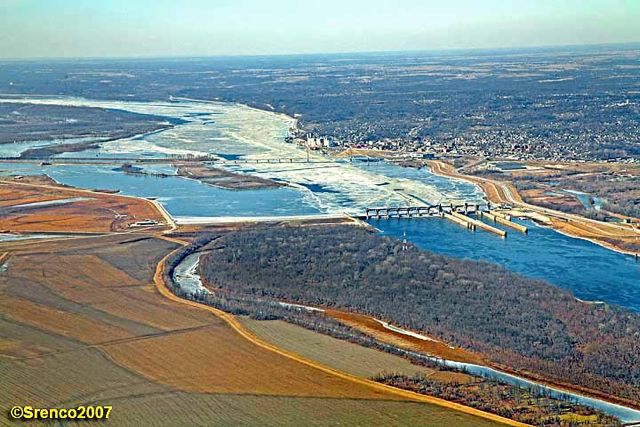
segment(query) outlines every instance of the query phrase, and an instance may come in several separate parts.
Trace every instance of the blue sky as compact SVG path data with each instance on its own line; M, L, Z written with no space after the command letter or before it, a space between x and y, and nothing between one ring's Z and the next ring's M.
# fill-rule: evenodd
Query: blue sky
M450 0L444 1L422 0L297 0L0 0L0 58L62 57L187 56L232 55L405 50L426 50L460 48L491 48L527 46L640 42L640 0Z

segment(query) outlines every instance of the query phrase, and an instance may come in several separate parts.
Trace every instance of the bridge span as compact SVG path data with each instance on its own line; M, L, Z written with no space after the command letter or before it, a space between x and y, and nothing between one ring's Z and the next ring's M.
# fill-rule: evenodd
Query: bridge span
M31 158L15 157L0 157L0 163L26 163L49 164L107 164L130 163L145 164L143 163L160 164L185 163L207 163L215 165L270 164L321 164L336 163L336 160L331 159L323 160L315 160L289 157L277 158L235 159L222 159L218 157L208 156L199 156L195 157L187 156L153 157L129 157L125 156L111 157L72 157L35 157Z

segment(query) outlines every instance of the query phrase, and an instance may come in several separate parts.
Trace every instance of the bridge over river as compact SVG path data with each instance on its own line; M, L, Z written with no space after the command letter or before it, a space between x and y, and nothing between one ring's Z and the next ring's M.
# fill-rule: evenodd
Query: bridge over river
M344 160L329 159L325 160L315 160L300 158L289 157L269 158L241 159L224 159L212 156L196 156L198 157L187 156L145 157L120 156L116 157L97 156L95 157L70 157L0 157L0 163L21 163L52 164L109 164L126 163L149 164L197 163L208 163L216 165L269 164L327 164L339 162L344 163Z

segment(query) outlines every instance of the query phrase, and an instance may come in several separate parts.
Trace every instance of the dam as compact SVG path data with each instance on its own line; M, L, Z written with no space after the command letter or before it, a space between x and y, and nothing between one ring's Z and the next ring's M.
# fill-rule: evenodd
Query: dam
M384 234L402 239L405 230L408 241L428 250L450 256L499 264L521 274L541 279L568 290L584 301L601 301L640 311L640 265L631 257L611 251L588 241L568 237L530 221L523 221L517 218L504 218L528 230L528 238L523 232L509 233L505 240L489 232L469 232L469 220L459 223L425 214L425 208L408 217L407 211L391 211L390 218L372 210L366 219L366 209L415 206L480 204L482 216L473 218L505 231L516 230L497 219L502 213L497 206L488 206L480 188L467 182L434 174L428 169L409 168L378 161L374 167L365 164L337 162L333 164L271 163L226 164L221 166L235 172L252 174L286 183L283 187L264 190L233 191L206 185L196 180L175 176L175 168L166 163L141 163L145 171L161 173L166 177L125 174L108 164L51 164L0 162L0 175L46 174L60 183L84 188L114 191L122 194L156 199L173 217L200 218L258 217L264 219L308 215L341 214L359 216ZM283 141L293 122L285 117L233 104L183 102L169 105L163 103L83 100L68 98L30 98L29 102L109 108L178 118L187 121L168 132L160 132L140 138L128 138L103 143L100 148L83 152L81 157L156 158L171 156L212 156L253 159L298 158L306 160L306 153ZM36 144L34 142L0 145L0 157L15 157ZM328 160L323 155L311 154L311 160ZM204 113L195 118L190 112Z

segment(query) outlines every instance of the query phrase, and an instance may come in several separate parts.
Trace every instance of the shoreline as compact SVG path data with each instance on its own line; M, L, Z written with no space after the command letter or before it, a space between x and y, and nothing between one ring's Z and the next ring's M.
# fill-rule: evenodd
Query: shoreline
M591 238L577 235L566 232L552 226L548 226L556 232L565 236L581 240L587 241L608 250L624 255L637 258L639 255L639 253L619 248L614 245Z
M142 133L131 133L123 136L103 137L97 137L92 141L64 144L53 144L35 148L29 148L19 154L18 159L31 160L47 160L66 153L70 153L81 152L93 149L98 149L102 148L102 144L123 140L132 140L163 132L167 130L175 128L175 124L166 124ZM65 159L62 155L59 159ZM59 149L66 147L66 150ZM44 142L49 140L40 140ZM41 156L40 153L46 154ZM94 137L86 137L93 139Z
M403 396L415 401L432 404L495 421L506 425L519 426L524 426L525 424L468 406L428 395L424 395L383 384L340 371L276 346L262 339L246 328L239 322L235 316L214 307L180 297L172 292L166 279L171 277L168 259L184 250L189 245L183 242L183 245L166 255L157 265L153 280L156 288L163 296L172 301L208 311L225 321L230 327L244 338L255 345L293 360L343 379L374 388L382 392L388 392L399 396Z
M254 174L240 173L231 171L227 169L218 167L207 167L204 163L190 164L177 162L171 165L176 169L176 175L196 180L204 184L219 188L233 191L254 190L266 190L287 187L287 183L275 181L271 179L263 178Z
M270 110L266 108L262 108L256 105L252 105L238 101L230 101L218 99L211 100L194 98L184 97L171 97L171 100L168 102L179 101L184 101L200 103L206 103L222 105L227 105L231 104L262 112L273 114L277 116L282 116L293 122L293 127L297 129L301 129L299 126L299 119L292 116L286 113L278 111L274 109Z
M538 227L552 230L562 235L570 238L575 239L586 241L616 253L632 257L634 257L638 254L636 252L628 251L624 250L600 241L590 238L576 235L566 232L561 229L553 227L551 224L546 224L539 222L534 219L528 219Z
M485 371L486 376L480 375L486 378L491 378L491 372L495 373L498 379L502 375L524 383L530 383L560 394L566 393L575 396L574 398L590 399L602 402L607 405L612 405L623 410L639 412L640 406L623 398L612 396L600 391L566 383L553 381L536 374L525 371L520 371L501 364L492 362L482 354L478 354L481 358L481 363L462 359L458 360L446 358L436 353L419 352L435 360L441 359L445 366L458 366L474 367ZM292 305L315 311L326 312L329 316L341 322L345 322L340 314L366 317L375 322L391 333L411 338L423 340L441 344L453 348L447 343L431 337L425 336L413 330L396 327L389 328L390 324L374 316L340 310L334 308L297 303ZM407 345L399 347L412 351L410 341L403 337ZM289 305L290 303L285 300L278 300L278 304ZM203 281L201 284L205 289L209 290L208 286ZM603 410L584 403L579 403L599 410ZM381 340L395 346L395 343L383 339ZM369 332L361 331L369 336ZM506 381L502 378L497 381Z
M481 363L463 360L448 359L436 353L427 355L456 363L474 365L482 369L492 370L500 374L515 377L526 382L531 382L558 392L563 393L575 394L584 398L600 400L608 404L615 405L619 407L634 411L640 411L640 404L627 399L609 395L600 391L567 383L566 382L554 381L543 376L531 372L518 370L503 364L493 362L485 355L481 353L477 353L481 361ZM365 315L355 312L331 309L331 311L343 313L347 315L354 315L367 317L379 323L383 322L379 319L369 315ZM411 341L403 337L407 349L411 347ZM417 334L419 333L409 329L405 329L406 331ZM436 340L438 342L450 346L447 342ZM398 334L405 335L400 332L390 330ZM317 309L320 307L313 307Z
M427 165L432 173L444 177L461 179L473 184L478 185L482 190L486 198L494 203L501 203L502 201L492 201L489 193L479 182L489 183L495 187L500 186L492 181L481 179L455 172L451 172L447 171L447 167L442 165L452 166L442 161L437 160L428 162ZM619 247L614 244L602 241L598 239L581 235L577 233L573 233L566 231L555 225L552 220L549 224L542 225L535 221L537 225L546 227L552 229L562 235L572 238L588 241L605 249L624 255L634 257L638 257L638 252L629 250ZM541 210L543 213L547 211L546 215L550 215L559 218L567 217L565 213L559 212L554 212L553 210L532 205L523 201L521 202L515 201L515 204L534 210ZM589 218L580 218L580 220L589 221ZM440 166L434 168L432 162ZM496 193L499 195L499 190L495 188Z

